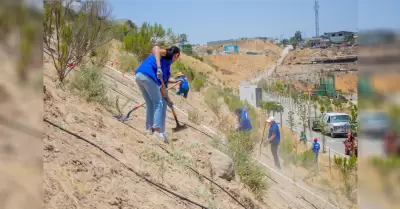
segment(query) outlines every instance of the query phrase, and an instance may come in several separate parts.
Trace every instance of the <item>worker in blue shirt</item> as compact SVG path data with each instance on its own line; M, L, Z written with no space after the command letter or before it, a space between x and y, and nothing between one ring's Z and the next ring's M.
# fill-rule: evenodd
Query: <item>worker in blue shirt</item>
M314 141L312 144L312 150L316 156L315 161L316 164L318 164L318 157L320 149L320 145L318 141L318 138L316 137L315 136Z
M187 98L190 87L187 79L185 75L180 72L179 72L176 77L175 81L177 82L181 82L179 86L179 89L176 94L179 96L182 94L185 99Z
M246 107L242 107L244 108L239 108L235 110L235 113L238 119L237 127L237 131L251 131L252 129L252 125L250 119L248 118L247 109Z
M278 149L280 142L280 132L278 124L275 121L274 117L270 116L266 121L269 126L268 139L264 141L264 145L268 143L272 144L271 145L271 153L274 159L275 166L279 169L281 169L280 162L278 154Z
M149 134L157 131L158 136L162 138L165 142L169 142L165 134L165 122L167 105L172 106L173 104L168 95L166 89L167 88L170 76L170 68L173 62L174 62L180 57L180 48L173 46L167 49L162 49L157 46L152 49L152 54L145 59L136 70L136 81L141 91L145 101L147 109L146 114L146 129ZM162 87L161 78L164 83L166 88Z

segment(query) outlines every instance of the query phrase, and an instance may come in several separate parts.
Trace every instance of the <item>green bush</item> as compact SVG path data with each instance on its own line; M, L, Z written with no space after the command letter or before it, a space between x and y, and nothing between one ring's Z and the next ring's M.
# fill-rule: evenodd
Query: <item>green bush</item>
M109 103L109 101L106 95L107 91L106 86L103 82L102 78L102 74L100 70L93 68L83 69L75 73L71 81L71 85L72 89L77 90L79 95L86 99L86 101L91 102L97 102L101 104L105 105Z
M234 112L237 108L241 108L245 106L247 106L247 112L253 126L253 129L255 129L259 127L259 116L255 108L245 102L241 101L239 96L237 92L236 93L233 89L227 88L225 88L221 91L224 99L224 101L228 107L230 111Z
M192 81L192 85L191 86L193 90L198 92L199 91L200 91L203 86L204 88L205 82L205 80L196 78Z
M297 159L297 163L298 163L302 166L306 168L307 168L311 167L315 165L315 153L314 153L310 150L309 150L302 153L298 154Z
M135 55L128 53L124 52L120 54L117 59L118 59L119 64L118 65L118 69L122 71L123 72L131 72L136 70L139 65L139 61L137 57Z
M191 81L194 79L195 75L193 70L185 65L184 63L180 62L174 62L171 67L171 75L174 76L179 72L183 73L187 78L190 82Z
M242 182L255 194L257 198L262 198L263 194L267 189L267 184L266 173L263 167L262 167L256 162L251 159L251 154L253 149L255 145L255 141L251 140L250 133L246 132L234 132L227 135L229 139L228 146L228 153L231 157L234 162L236 170Z
M197 72L187 66L181 62L175 62L171 67L171 72L172 76L174 76L179 72L183 73L187 78L191 87L194 91L199 91L205 86L207 78L207 75L201 72Z

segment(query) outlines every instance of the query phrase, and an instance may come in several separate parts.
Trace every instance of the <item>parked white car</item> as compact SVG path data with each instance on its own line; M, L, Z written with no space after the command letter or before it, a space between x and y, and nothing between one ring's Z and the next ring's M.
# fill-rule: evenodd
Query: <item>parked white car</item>
M350 127L350 116L345 113L341 113L331 112L329 113L324 113L322 116L322 122L324 123L325 131L329 133L329 135L333 138L337 136L346 136Z

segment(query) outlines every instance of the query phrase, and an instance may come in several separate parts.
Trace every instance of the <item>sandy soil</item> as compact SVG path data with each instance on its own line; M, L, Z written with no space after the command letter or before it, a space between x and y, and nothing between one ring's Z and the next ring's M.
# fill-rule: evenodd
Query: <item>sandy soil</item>
M53 80L54 74L50 65L46 62L44 83L46 87L45 100L45 118L87 139L96 144L142 175L169 189L204 205L222 208L240 208L228 195L198 176L183 166L184 158L195 168L205 175L210 176L209 158L214 149L210 145L211 140L200 132L192 129L175 134L170 133L169 128L175 126L173 118L169 117L167 126L169 138L176 141L170 147L155 142L143 135L145 108L137 110L133 115L134 119L125 125L119 122L102 106L95 104L88 104L70 93L66 87L59 87ZM81 140L45 123L44 152L44 189L45 193L44 198L45 208L193 208L197 208L150 185L128 170L118 162L97 149ZM132 99L143 102L139 92L130 80L111 70L104 71L117 80L105 76L105 80L109 86L109 96L114 102L118 95L123 105L124 95ZM234 181L229 183L215 177L215 181L248 204L256 204L265 209L267 204L258 203L240 183ZM196 102L197 94L190 94L190 103L198 109L203 111L201 102ZM182 107L183 103L175 98L176 105L186 112L190 106ZM187 124L187 119L178 112L179 118ZM203 121L212 124L212 113L210 117ZM125 112L135 104L131 103L125 108ZM171 153L175 156L170 158L165 150ZM202 128L192 124L200 130ZM113 88L121 93L116 93Z
M400 75L399 73L394 71L395 72L388 72L380 73L378 72L373 74L371 78L372 85L377 92L392 93L396 93L400 92Z
M0 114L0 208L7 209L19 209L28 208L37 209L42 208L42 176L43 172L42 161L42 144L40 140L42 136L42 86L42 75L40 71L33 68L28 69L28 79L25 83L17 79L16 70L16 59L18 56L13 47L5 49L0 43L0 58L2 62L0 81L0 106L2 110ZM38 63L36 59L32 63Z
M224 81L230 84L234 87L237 88L240 82L241 81L250 79L255 74L257 74L275 64L276 60L280 57L276 56L248 55L243 55L231 54L229 55L207 55L203 56L204 62L205 62L213 66L219 72L223 74Z
M211 145L212 141L207 135L212 137L212 133L203 126L191 123L183 113L177 111L179 119L193 127L178 133L171 133L170 128L175 126L172 116L167 116L167 133L172 142L169 146L152 140L144 135L145 107L134 111L133 119L123 124L112 117L111 112L98 104L87 103L70 92L66 86L57 84L52 66L45 60L44 74L45 96L44 102L45 118L77 134L94 143L140 174L173 191L211 208L241 208L228 195L183 166L187 163L205 175L210 177L251 208L335 208L337 197L331 195L332 191L323 176L327 174L326 170L310 178L312 171L300 167L286 166L279 172L288 177L283 178L281 174L275 173L271 157L265 149L266 154L259 158L269 172L269 188L263 202L257 201L238 179L229 182L210 175L209 159L214 149ZM197 208L148 184L121 164L93 146L50 125L45 123L44 148L44 208ZM103 72L110 100L114 102L118 96L121 104L132 100L123 111L128 111L136 104L144 102L138 89L132 81L115 71L105 68ZM216 129L221 126L221 121L206 107L202 93L192 92L186 102L176 96L171 96L177 107L185 112L196 111L201 118L201 122L209 127L215 132L220 132ZM211 72L213 68L190 57L182 56L181 60L191 61L194 66ZM344 205L348 205L346 200L342 200Z

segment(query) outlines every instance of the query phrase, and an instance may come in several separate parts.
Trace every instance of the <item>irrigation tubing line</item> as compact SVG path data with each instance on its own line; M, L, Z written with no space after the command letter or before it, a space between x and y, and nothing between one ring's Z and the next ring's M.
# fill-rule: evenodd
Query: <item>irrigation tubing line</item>
M114 156L96 144L70 131L65 129L54 123L44 118L43 120L47 123L69 134L74 136L79 139L80 139L91 145L95 147L111 158L117 161L123 165L124 167L138 176L143 179L150 184L160 189L177 197L182 200L186 201L204 209L208 209L208 207L204 206L185 197L174 192L159 185L155 183L149 179L141 175L133 169L124 163L122 162Z
M193 171L194 172L198 175L206 179L218 187L226 193L240 205L244 208L246 209L246 206L245 206L231 194L227 191L221 186L206 176L200 173L196 170L191 167L190 167L186 165L186 167Z
M204 175L200 173L196 170L193 168L189 166L185 165L185 166L194 172L198 175L206 179L217 186L226 193L240 205L244 208L246 209L246 206L245 206L231 194L227 191L221 186L209 178ZM140 131L127 124L123 123L126 125L136 131L137 131L143 135L148 138L147 136ZM162 149L168 154L172 156L171 152L170 152L165 148L159 145L157 146L160 147ZM188 126L190 126L189 124Z

